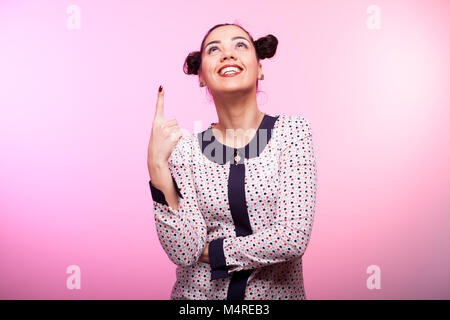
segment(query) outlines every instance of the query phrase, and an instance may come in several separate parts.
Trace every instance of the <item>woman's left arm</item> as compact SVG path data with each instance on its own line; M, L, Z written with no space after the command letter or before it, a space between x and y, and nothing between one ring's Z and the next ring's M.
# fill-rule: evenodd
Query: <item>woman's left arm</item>
M256 233L247 236L239 237L222 238L214 240L209 243L209 259L212 270L226 268L229 273L262 267L273 264L292 260L303 255L305 251L310 238L315 207L316 185L316 179L317 173L313 148L311 129L309 125L309 121L302 117L294 116L291 120L293 124L286 134L286 144L280 158L279 175L279 195L276 210L276 220L272 226ZM222 272L212 278L222 278L227 276Z

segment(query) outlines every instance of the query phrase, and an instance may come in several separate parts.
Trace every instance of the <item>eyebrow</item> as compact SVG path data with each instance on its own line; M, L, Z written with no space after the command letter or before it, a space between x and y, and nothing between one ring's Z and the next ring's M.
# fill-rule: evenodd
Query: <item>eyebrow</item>
M236 36L232 38L232 40L241 39L243 39L247 41L248 43L249 41L249 40L241 36ZM217 41L212 41L207 44L204 48L205 50L210 44L217 43L221 43L221 41L215 40Z

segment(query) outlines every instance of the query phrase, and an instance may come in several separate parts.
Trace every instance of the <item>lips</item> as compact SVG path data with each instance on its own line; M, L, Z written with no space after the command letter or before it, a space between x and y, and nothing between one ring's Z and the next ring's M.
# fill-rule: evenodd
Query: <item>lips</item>
M227 76L225 75L221 75L220 73L223 68L230 67L235 67L239 69L240 70L242 70L238 73L234 74L235 75L241 73L243 69L242 67L236 64L225 64L227 65L223 65L218 71L219 75L223 76Z
M219 76L224 77L233 77L238 75L242 73L242 70L239 72L224 74L220 74L219 72Z

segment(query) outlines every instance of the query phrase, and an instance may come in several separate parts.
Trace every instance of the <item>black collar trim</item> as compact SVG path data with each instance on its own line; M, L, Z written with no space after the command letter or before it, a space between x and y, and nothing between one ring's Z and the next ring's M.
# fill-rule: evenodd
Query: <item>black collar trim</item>
M272 116L265 114L256 133L247 145L241 148L233 148L223 144L216 140L212 130L212 126L210 126L205 130L197 134L200 147L203 155L213 162L220 164L224 164L229 161L233 164L235 164L234 157L237 153L240 157L239 161L236 164L240 164L244 162L243 154L247 159L251 158L258 157L262 152L270 140L274 126L279 116Z

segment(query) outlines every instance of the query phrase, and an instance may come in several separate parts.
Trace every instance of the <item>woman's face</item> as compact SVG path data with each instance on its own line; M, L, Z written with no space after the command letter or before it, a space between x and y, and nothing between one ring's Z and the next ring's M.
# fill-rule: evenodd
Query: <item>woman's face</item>
M236 26L230 25L219 27L213 30L204 41L204 46L202 56L202 63L199 72L199 80L205 82L209 89L213 95L241 91L247 91L256 90L256 82L258 78L262 73L261 64L257 62L255 49L248 35L240 28ZM220 69L226 64L236 64L242 69L238 74L226 76L220 74Z

